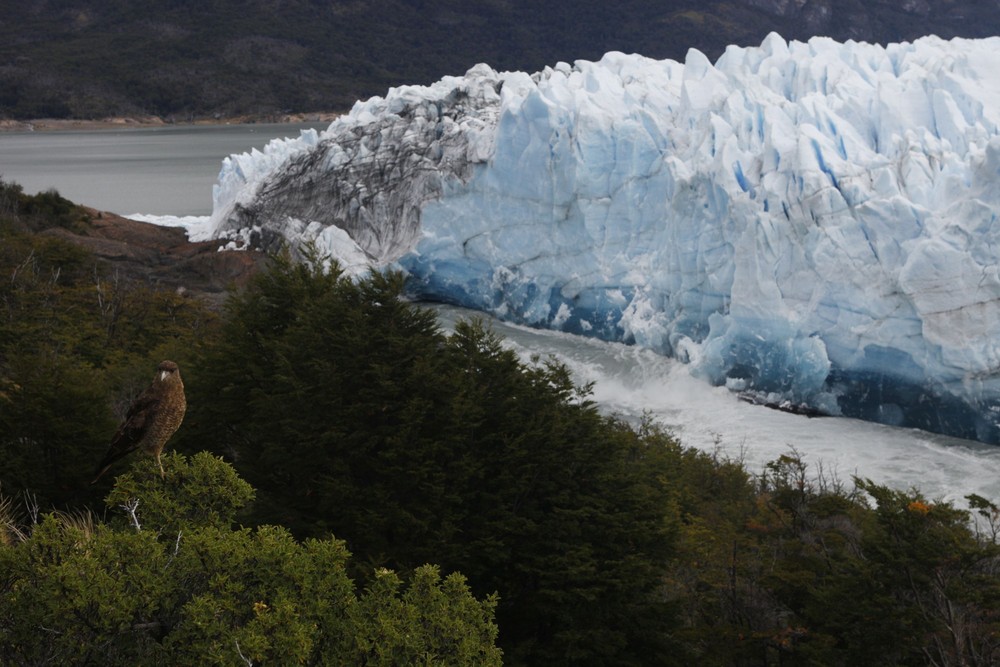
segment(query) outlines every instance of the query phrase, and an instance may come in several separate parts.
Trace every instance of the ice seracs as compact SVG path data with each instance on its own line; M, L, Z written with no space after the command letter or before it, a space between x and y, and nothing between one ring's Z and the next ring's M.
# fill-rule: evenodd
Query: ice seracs
M536 74L498 73L484 65L425 87L400 87L361 103L327 129L225 160L215 195L212 234L266 246L277 240L312 241L359 271L370 265L402 268L416 295L481 309L515 321L643 345L684 359L704 378L778 402L1000 443L1000 223L1000 39L944 41L934 37L886 47L818 38L800 44L771 35L757 48L729 48L715 64L695 50L681 63L610 52L598 62L561 63Z

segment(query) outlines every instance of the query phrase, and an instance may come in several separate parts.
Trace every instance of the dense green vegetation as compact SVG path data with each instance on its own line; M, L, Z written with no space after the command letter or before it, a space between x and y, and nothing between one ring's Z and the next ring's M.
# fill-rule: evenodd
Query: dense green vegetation
M793 2L783 0L623 0L613 3L582 0L512 0L471 3L454 0L332 0L168 0L145 2L117 0L28 0L7 4L0 13L0 118L93 117L147 113L182 120L195 116L279 113L347 109L355 100L383 94L390 85L431 83L446 75L459 75L480 61L502 70L537 71L560 61L593 60L612 50L683 60L689 48L698 48L715 59L728 44L757 45L772 30L790 39L805 39L813 35L877 42L909 40L927 34L974 37L994 35L1000 25L1000 13L993 3L963 0L940 3L840 0Z
M641 436L619 422L602 417L561 366L551 363L525 365L479 322L460 324L450 337L440 331L432 314L403 302L401 277L375 275L357 285L334 269L277 258L274 268L230 302L221 337L198 362L199 383L189 385L189 414L183 447L209 447L231 458L261 496L250 521L289 525L298 535L341 535L361 564L407 570L428 561L465 574L476 593L500 592L497 616L507 660L513 664L642 663L667 657L672 614L660 588L672 547L675 520L669 513L670 440Z
M432 565L416 569L406 582L390 570L378 570L360 592L347 574L348 551L335 539L295 541L287 531L277 526L232 530L235 512L253 497L252 489L225 463L203 452L189 461L180 455L168 455L169 476L161 480L158 467L147 459L121 478L107 499L110 508L123 508L122 517L104 525L88 514L51 514L30 527L30 534L10 534L17 523L0 513L0 521L9 528L0 544L0 660L4 665L222 665L277 664L374 665L430 664L455 666L502 664L495 645L494 600L475 601L460 574L443 577Z
M496 664L527 665L987 665L1000 663L1000 509L988 499L970 496L971 513L919 495L814 471L793 450L755 475L736 462L688 449L651 423L631 425L600 413L564 367L549 360L522 361L478 320L443 333L430 313L404 301L401 277L378 274L356 283L320 264L278 257L215 317L194 301L123 280L60 237L59 229L85 223L80 210L53 192L26 197L15 184L0 184L0 492L0 661L4 664L90 664L100 656L111 664ZM148 382L151 368L165 356L179 361L187 388L189 413L164 460L165 479L150 459L124 460L94 491L85 486L116 425L115 411Z
M96 463L130 402L150 381L151 358L175 358L183 364L211 329L215 317L197 301L127 279L60 235L60 230L79 228L88 219L85 211L51 191L28 196L16 184L0 182L0 341L0 482L10 496L30 489L44 506L61 506L75 501L100 502L100 495L90 492L80 470Z

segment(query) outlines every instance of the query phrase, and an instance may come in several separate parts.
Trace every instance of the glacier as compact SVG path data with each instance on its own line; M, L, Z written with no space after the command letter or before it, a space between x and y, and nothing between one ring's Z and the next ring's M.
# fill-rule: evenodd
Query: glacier
M687 362L693 374L761 401L1000 444L1000 75L1000 38L946 41L935 37L884 46L819 38L791 43L772 33L756 48L731 47L714 63L692 49L683 63L612 52L596 62L559 63L538 73L497 72L485 64L427 86L401 86L356 105L322 132L311 131L223 161L206 234L230 247L271 248L308 242L352 272L389 268L405 271L413 297L476 308L510 321L643 346Z

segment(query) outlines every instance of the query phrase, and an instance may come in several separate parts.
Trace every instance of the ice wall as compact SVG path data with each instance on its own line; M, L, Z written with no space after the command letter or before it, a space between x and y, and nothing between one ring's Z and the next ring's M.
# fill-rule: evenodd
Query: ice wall
M1000 39L943 41L934 37L886 47L821 39L791 44L772 34L757 48L730 48L714 65L695 50L681 63L610 52L599 62L562 63L537 74L498 73L483 65L427 87L403 87L360 104L326 131L270 145L263 152L227 158L215 192L215 236L266 246L276 239L312 240L336 257L368 258L371 265L403 268L416 295L489 311L509 320L642 345L689 361L695 374L767 400L1000 443L1000 277L998 269L1000 190Z

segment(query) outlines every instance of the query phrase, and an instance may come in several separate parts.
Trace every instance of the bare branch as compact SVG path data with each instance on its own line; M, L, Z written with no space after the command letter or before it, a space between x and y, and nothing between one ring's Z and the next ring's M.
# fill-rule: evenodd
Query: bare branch
M35 252L33 248L25 260L19 265L15 267L12 273L10 282L12 285L16 283L18 274L19 272L34 262L34 254Z
M138 532L141 531L141 526L137 516L136 510L140 502L138 498L130 498L126 503L119 506L129 514L133 524Z
M169 568L173 561L179 553L180 541L181 541L182 531L179 530L175 543L175 547L173 552L164 566L163 570L165 571Z
M38 525L40 514L40 507L36 495L27 491L23 492L24 503L29 515L32 525Z
M137 623L132 625L131 628L134 631L160 630L162 623L158 621L151 621L153 622Z
M236 645L237 651L240 657L249 667L253 667L253 661L245 656L243 654L239 645L238 639L234 640Z

